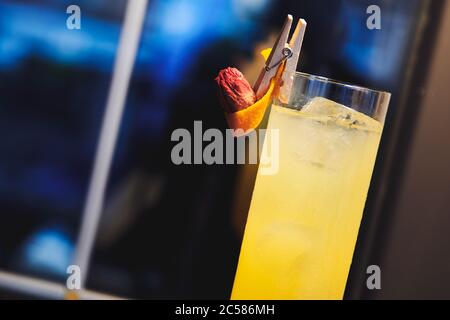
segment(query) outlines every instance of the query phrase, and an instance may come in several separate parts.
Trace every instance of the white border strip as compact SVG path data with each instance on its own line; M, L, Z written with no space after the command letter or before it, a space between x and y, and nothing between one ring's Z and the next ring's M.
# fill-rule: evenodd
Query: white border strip
M30 277L0 271L0 288L23 294L32 297L48 299L55 299L57 300L64 299L67 292L66 287L62 284ZM77 290L76 293L79 296L80 300L121 300L122 298L110 295L103 294L92 291L84 290Z
M102 212L107 182L114 153L118 133L128 90L129 84L137 52L143 24L146 12L147 0L129 0L127 5L124 23L119 42L118 51L115 62L113 76L110 88L98 146L87 197L84 207L81 228L76 248L74 264L80 267L81 273L81 286L84 287L88 272L91 254L93 247L100 217Z

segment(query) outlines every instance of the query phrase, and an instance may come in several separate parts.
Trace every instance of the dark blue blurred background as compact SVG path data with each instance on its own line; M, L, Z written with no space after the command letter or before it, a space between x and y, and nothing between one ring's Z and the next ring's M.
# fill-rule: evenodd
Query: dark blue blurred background
M161 298L227 298L230 292L240 244L242 219L234 217L234 190L238 181L240 167L176 167L170 163L170 134L174 128L192 128L193 120L203 120L203 127L225 128L226 124L217 102L213 80L220 69L229 66L240 67L251 81L262 66L254 48L270 47L287 13L307 19L308 26L299 70L391 92L393 96L389 118L395 116L399 93L405 80L405 74L420 8L418 0L339 0L335 1L215 0L156 0L150 1L109 182L107 200L97 240L88 282L89 288L130 297ZM73 254L105 104L125 8L126 0L67 1L63 0L12 1L0 0L0 269L62 281ZM382 7L382 30L366 29L366 7L375 3ZM82 12L82 30L66 29L66 7L71 4L80 5Z

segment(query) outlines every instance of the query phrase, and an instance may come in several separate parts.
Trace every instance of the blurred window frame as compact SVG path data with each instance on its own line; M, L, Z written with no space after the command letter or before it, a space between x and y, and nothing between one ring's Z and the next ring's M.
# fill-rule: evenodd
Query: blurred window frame
M141 39L141 33L146 14L148 0L128 0L126 8L125 18L122 24L122 30L116 55L114 67L105 110L101 125L101 132L98 143L87 196L85 200L81 227L78 233L78 241L76 245L73 265L81 266L81 289L72 291L67 288L66 283L60 283L0 270L0 290L25 297L48 299L112 300L124 298L93 291L86 290L84 285L89 271L89 265L98 228L98 224L103 210L105 193L117 140L117 136L121 125L131 77L137 54L138 46Z

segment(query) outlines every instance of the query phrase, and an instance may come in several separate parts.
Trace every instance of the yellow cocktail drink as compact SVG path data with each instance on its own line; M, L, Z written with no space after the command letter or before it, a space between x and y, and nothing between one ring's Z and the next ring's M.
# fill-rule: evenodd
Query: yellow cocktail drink
M268 130L279 130L279 171L272 175L264 175L258 172L245 232L231 299L342 299L345 288L382 130L382 124L368 116L324 98L314 98L300 110L273 105L269 119Z

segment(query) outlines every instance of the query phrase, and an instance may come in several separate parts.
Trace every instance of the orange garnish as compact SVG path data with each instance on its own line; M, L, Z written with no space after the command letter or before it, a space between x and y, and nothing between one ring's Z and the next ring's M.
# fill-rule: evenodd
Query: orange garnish
M265 114L266 110L269 106L271 104L273 95L276 94L275 89L279 88L279 83L284 67L284 65L278 69L277 75L272 80L268 90L264 96L254 104L243 110L232 113L226 113L226 119L228 124L231 129L235 130L235 136L242 136L251 132L260 126ZM271 48L261 51L261 55L267 60L271 52Z
M270 104L272 99L272 94L274 90L275 86L275 82L273 79L266 94L258 101L256 103L245 109L234 113L226 113L226 119L228 124L230 128L235 130L235 136L241 136L249 133L258 127L263 119L267 108Z

